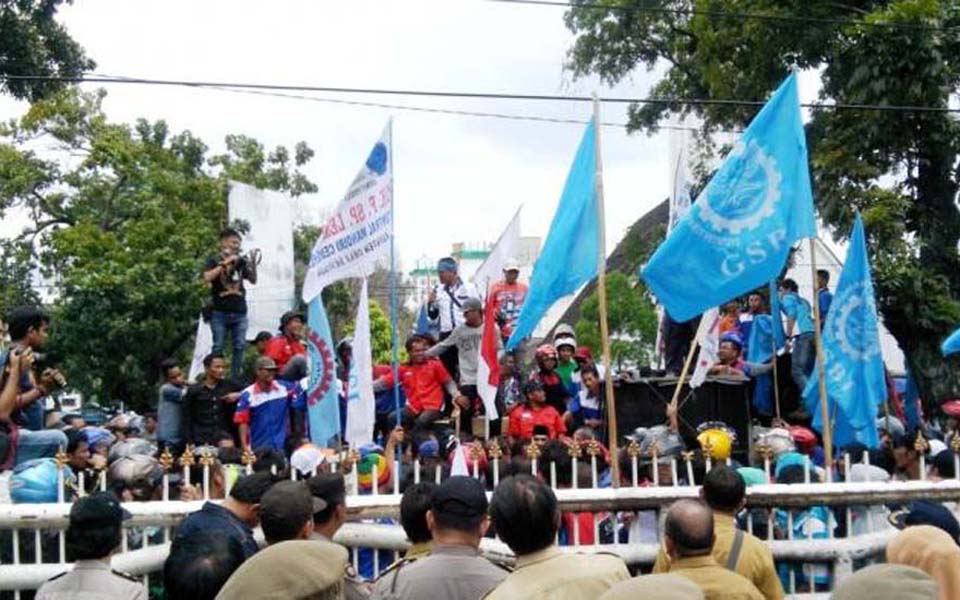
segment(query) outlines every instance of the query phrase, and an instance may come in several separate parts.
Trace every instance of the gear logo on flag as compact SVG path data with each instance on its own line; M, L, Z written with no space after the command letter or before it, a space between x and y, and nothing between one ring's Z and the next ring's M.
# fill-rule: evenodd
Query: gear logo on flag
M311 371L309 377L307 401L309 405L314 405L325 395L334 379L335 368L332 351L323 338L312 330L307 334L308 350L310 357Z
M859 282L847 288L835 300L830 312L837 310L831 333L835 336L842 352L852 360L863 362L880 353L879 339L876 326L867 326L876 311L872 289L867 289L863 282Z
M704 191L702 199L695 202L693 214L716 232L725 231L735 235L747 230L755 229L767 218L774 215L777 204L781 197L781 188L782 177L775 159L764 151L763 147L752 139L746 144L739 140L730 153L725 164Z

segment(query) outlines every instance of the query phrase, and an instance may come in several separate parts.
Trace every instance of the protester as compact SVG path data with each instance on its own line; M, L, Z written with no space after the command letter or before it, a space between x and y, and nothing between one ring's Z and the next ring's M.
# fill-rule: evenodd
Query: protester
M769 313L766 306L764 295L757 291L749 294L747 300L747 310L739 314L739 331L743 344L743 356L749 356L749 342L755 318L760 315Z
M887 546L886 557L888 563L903 565L918 568L936 581L939 589L937 599L942 600L955 600L960 597L960 549L957 545L957 540L952 538L941 529L928 525L910 526L896 535Z
M562 379L556 370L558 362L558 354L555 347L550 344L543 344L536 349L535 354L536 368L529 379L540 383L545 393L545 400L547 404L555 409L557 413L562 415L566 412L571 396L570 389L564 384Z
M923 452L917 449L918 434L918 430L914 430L907 434L902 436L893 436L892 445L893 456L896 464L896 476L898 480L907 481L915 481L921 479L920 456Z
M517 360L513 353L504 353L500 358L500 380L497 392L496 403L499 414L509 414L516 405L523 402L523 397L521 387L521 377L517 370L516 365Z
M759 600L764 597L749 580L733 570L721 566L712 555L715 538L712 510L700 500L679 500L673 504L667 512L664 534L664 543L669 561L669 572L689 579L701 587L707 600Z
M519 275L519 262L512 258L506 261L503 268L504 279L491 285L487 296L492 305L503 343L507 341L512 333L528 292L528 285L518 281Z
M797 283L793 280L788 278L782 280L780 284L781 310L787 318L783 328L788 339L788 347L792 348L791 355L791 375L801 395L806 388L807 381L814 367L815 360L814 333L814 323L809 302L799 296Z
M928 575L917 568L894 564L875 564L859 570L848 576L838 583L831 595L831 600L938 600L938 584Z
M234 407L240 395L230 382L225 381L226 362L222 355L214 352L203 357L204 373L201 381L188 387L183 399L183 434L185 443L196 445L216 445L221 432L235 429L232 423Z
M829 289L830 275L829 271L822 269L817 269L817 300L819 305L821 328L825 322L827 314L832 304L833 296Z
M462 311L464 304L470 298L476 299L481 298L473 284L463 282L458 273L458 264L452 257L444 257L438 261L437 270L439 282L430 292L428 297L427 310L430 319L438 320L440 342L450 335L456 327L464 322L464 317ZM455 378L458 374L458 355L455 349L449 348L440 358L448 372Z
M157 408L158 420L157 434L156 438L160 448L171 447L175 453L182 448L184 437L182 429L184 419L182 410L184 396L186 392L186 377L175 359L167 359L162 363L160 368L164 381L160 388Z
M234 420L239 426L241 445L252 449L271 448L281 451L286 451L285 444L292 426L294 438L302 434L304 422L305 398L298 382L291 382L275 379L277 368L272 358L265 356L257 360L257 378L254 384L244 389L239 396Z
M163 575L165 597L174 600L213 600L230 577L248 557L240 543L234 537L222 535L213 530L199 530L187 535L179 535L171 545L170 552L164 564Z
M240 545L245 560L257 552L258 546L254 538L253 529L259 525L259 517L260 503L264 495L277 481L276 477L266 471L241 477L232 487L228 497L219 503L209 501L204 504L200 511L188 515L180 525L177 531L177 539L199 532L215 533L236 540Z
M740 305L736 300L725 303L721 308L718 323L718 333L722 336L728 333L734 333L738 335L742 335L740 320Z
M551 440L567 432L562 416L553 407L546 404L546 396L543 385L538 381L532 380L524 383L523 390L527 401L523 404L518 406L510 413L508 435L513 442L533 439L536 427L541 426L546 429L545 435Z
M347 549L335 544L315 541L291 540L273 544L242 564L226 583L215 600L284 600L299 599L322 600L338 600L342 598L343 576L348 560Z
M226 347L226 337L230 336L233 349L231 363L231 378L238 379L242 376L243 355L246 342L247 314L246 291L244 285L244 280L256 285L257 279L257 267L261 258L259 250L254 250L247 256L240 255L242 237L238 231L229 227L222 230L219 237L220 253L216 256L208 258L204 267L203 278L211 287L211 300L209 306L209 320L213 341L212 354L222 354Z
M302 341L304 325L304 315L296 311L287 311L280 317L280 335L273 337L264 348L263 355L272 358L276 364L279 373L278 378L290 381L298 381L307 375L306 348Z
M426 518L433 541L431 555L414 562L404 561L380 578L371 597L377 599L400 598L429 598L459 600L477 599L501 582L508 573L481 556L478 549L490 523L486 513L488 504L484 488L478 480L464 476L451 476L432 492Z
M717 352L718 362L709 368L708 375L722 377L755 377L773 372L773 362L767 364L749 363L743 359L743 341L739 334L732 332L723 334L720 339Z
M81 498L71 507L68 527L65 533L67 559L75 562L73 569L51 578L38 589L36 600L65 600L83 597L146 600L147 596L145 589L140 581L110 569L110 558L120 546L124 519L130 518L130 514L122 508L116 497L106 491Z
M601 595L597 600L704 600L704 594L700 587L686 578L676 575L664 574L641 576L617 583Z
M429 341L422 336L413 335L406 340L405 345L410 361L399 366L399 377L407 398L407 404L403 409L403 419L405 426L420 429L429 427L441 416L444 403L443 391L447 391L460 404L468 402L467 398L462 398L449 373L440 361L427 356ZM376 381L373 390L390 389L394 384L392 370Z
M581 427L588 427L593 431L597 438L605 441L604 420L604 392L599 374L594 367L582 367L579 373L583 393L574 396L569 405L569 409L564 415L564 420L569 431Z
M683 369L685 359L693 342L699 322L699 317L682 322L675 321L665 309L660 328L660 335L661 345L659 350L665 361L665 370L667 375L679 376Z
M576 339L572 336L564 336L559 338L555 336L553 345L557 353L557 360L556 371L564 385L567 389L571 396L576 394L577 386L577 381L574 376L578 368L578 364L574 357L577 348Z
M560 515L556 497L547 485L528 475L515 475L501 481L492 498L489 512L496 532L517 557L516 568L504 581L484 597L493 600L512 600L516 598L564 600L593 600L617 582L627 580L630 574L620 557L605 554L583 555L562 553L555 544Z
M778 578L771 551L764 542L750 534L736 528L736 515L745 507L746 484L737 471L727 465L717 465L706 475L699 496L713 512L713 526L714 540L711 555L717 564L738 573L751 582L767 600L778 600L784 598L784 591ZM654 573L668 572L672 569L666 548L662 546L653 569Z

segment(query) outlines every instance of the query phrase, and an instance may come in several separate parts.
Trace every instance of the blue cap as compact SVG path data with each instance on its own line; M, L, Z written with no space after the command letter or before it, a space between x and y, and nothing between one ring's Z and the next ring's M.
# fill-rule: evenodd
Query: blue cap
M900 510L891 512L888 518L890 523L899 529L903 529L909 526L922 525L929 525L939 528L949 534L954 541L960 543L960 524L950 510L940 504L924 500L918 500L910 503Z
M720 338L720 342L730 342L735 344L738 348L742 349L743 345L743 341L741 336L735 332L728 332L723 334Z
M451 257L444 257L439 260L437 264L437 271L451 271L456 272L458 269L458 265L455 259Z

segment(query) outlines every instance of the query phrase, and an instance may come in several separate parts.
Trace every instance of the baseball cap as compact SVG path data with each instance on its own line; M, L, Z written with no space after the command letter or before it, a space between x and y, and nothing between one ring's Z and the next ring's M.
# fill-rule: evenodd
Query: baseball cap
M72 506L69 516L70 527L93 528L119 527L122 521L130 519L132 515L122 507L115 495L109 492L99 492L81 498Z
M960 399L953 399L945 402L941 405L941 409L946 415L951 417L956 418L960 417Z
M255 337L252 343L257 343L263 341L269 341L274 336L270 332L266 331L260 331Z
M280 321L280 328L282 329L286 324L292 320L296 319L300 319L302 322L306 320L302 312L296 311L287 311L281 316Z
M437 264L437 271L451 271L455 272L459 269L456 261L453 257L444 257L439 260Z
M519 261L515 258L508 258L505 262L503 269L504 272L511 271L519 271L520 269Z
M462 304L461 309L463 313L470 311L483 311L483 306L482 302L478 299L474 298L467 298Z
M327 507L327 502L321 498L312 495L307 483L302 481L281 481L272 486L263 496L260 503L260 516L279 521L290 521L305 522L316 513L321 512Z
M321 499L327 506L344 503L346 495L346 490L344 477L340 474L324 473L313 477L307 480L307 485L311 494L316 498Z
M479 480L466 476L451 476L441 483L431 495L430 502L431 510L437 513L446 515L470 518L483 516L487 512L488 503L485 491Z
M277 370L278 367L273 359L267 356L260 356L256 361L256 369L260 369Z
M593 360L592 352L589 347L581 345L575 350L574 358L580 360L586 360L588 359Z
M890 523L895 527L899 529L917 525L928 525L936 527L946 532L956 542L960 541L960 524L952 513L943 505L924 500L918 500L910 503L899 510L891 512L888 518Z
M955 476L955 466L954 453L950 450L944 449L934 455L932 461L932 466L936 468L940 476L945 479L953 479Z

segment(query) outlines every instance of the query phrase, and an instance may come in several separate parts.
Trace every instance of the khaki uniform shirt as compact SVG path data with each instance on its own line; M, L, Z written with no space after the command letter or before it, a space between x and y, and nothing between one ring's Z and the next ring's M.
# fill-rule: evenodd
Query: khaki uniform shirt
M352 564L348 561L345 568L343 583L343 596L344 600L364 600L369 598L371 589L369 584L359 577ZM340 545L326 536L315 531L310 537L311 540Z
M750 580L767 600L783 600L784 590L778 577L771 551L764 542L752 535L744 532L740 555L734 571ZM711 555L719 566L727 566L737 529L733 516L714 511L714 531L716 538ZM653 569L653 573L665 573L670 571L670 561L662 544Z
M720 566L711 555L678 559L671 564L670 573L685 577L699 586L703 591L706 600L763 600L763 596L751 582L737 573Z
M556 546L551 546L543 550L518 558L515 570L503 582L484 597L491 600L512 600L522 598L528 600L594 600L615 583L629 579L630 575L622 559L612 554L589 554L564 553Z
M427 598L434 600L476 600L504 580L509 572L481 556L478 550L473 547L435 544L429 556L398 565L394 570L386 573L377 581L371 599L376 600Z
M35 596L36 600L147 600L147 594L144 585L138 580L110 569L109 564L102 560L78 560L72 570L53 577L42 585Z

